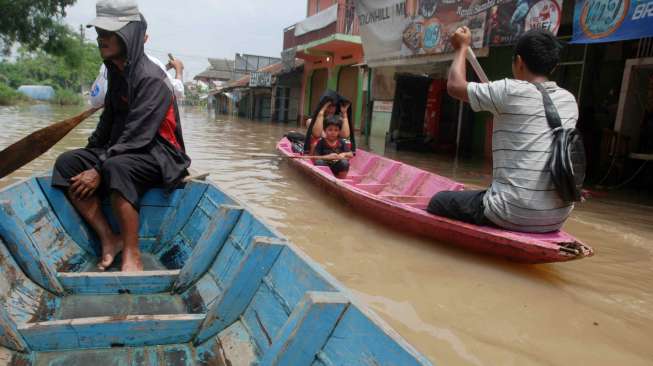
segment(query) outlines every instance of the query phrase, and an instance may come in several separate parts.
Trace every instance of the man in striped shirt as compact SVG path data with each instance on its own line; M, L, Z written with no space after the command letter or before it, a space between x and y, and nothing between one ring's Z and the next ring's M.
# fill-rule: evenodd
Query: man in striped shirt
M471 34L467 26L458 29L452 37L452 43L456 51L453 63L449 72L447 88L450 96L469 103L474 111L486 111L493 114L494 120L492 140L493 158L493 178L491 186L485 191L440 192L433 197L427 209L430 213L479 225L492 225L516 231L529 232L547 232L559 230L573 209L573 203L564 201L557 192L547 163L551 155L553 136L545 115L542 95L534 84L541 83L549 94L559 114L564 128L574 128L578 118L578 106L573 95L547 79L559 61L560 45L552 33L541 30L531 30L520 37L515 47L512 67L514 79L505 79L485 84L467 82L465 56L471 41Z

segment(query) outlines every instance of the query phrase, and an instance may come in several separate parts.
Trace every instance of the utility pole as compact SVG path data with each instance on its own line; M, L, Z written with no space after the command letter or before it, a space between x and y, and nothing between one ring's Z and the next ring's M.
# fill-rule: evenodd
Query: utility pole
M81 93L83 96L84 91L83 84L83 58L84 48L85 32L85 28L83 24L80 24L80 52L81 52L80 56L82 57L82 61L80 64L79 76L80 90L80 95Z

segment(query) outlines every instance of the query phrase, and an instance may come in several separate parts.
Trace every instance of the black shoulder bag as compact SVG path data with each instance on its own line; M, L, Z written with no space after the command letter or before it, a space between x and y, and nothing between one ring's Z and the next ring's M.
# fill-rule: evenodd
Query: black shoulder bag
M548 163L556 189L562 199L567 202L576 202L581 201L581 192L586 173L586 159L584 146L582 137L579 131L575 128L567 129L563 128L558 112L545 88L539 83L533 83L542 95L546 117L549 125L554 135L552 149L552 154Z

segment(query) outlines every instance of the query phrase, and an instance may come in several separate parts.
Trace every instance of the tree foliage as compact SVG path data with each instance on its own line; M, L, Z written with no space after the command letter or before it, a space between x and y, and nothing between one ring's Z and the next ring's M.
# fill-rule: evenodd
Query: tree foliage
M97 74L102 61L96 44L87 42L82 43L79 38L66 28L61 40L63 49L57 54L51 54L41 50L32 51L27 47L21 47L18 51L17 57L11 62L6 60L0 63L0 82L4 82L15 88L21 85L32 84L49 85L57 89L63 89L79 91L80 82L87 87L91 85Z
M77 0L0 0L0 42L6 54L11 46L17 42L31 50L41 49L47 52L57 54L64 50L66 33L66 28L60 23L65 14L65 8L75 3Z

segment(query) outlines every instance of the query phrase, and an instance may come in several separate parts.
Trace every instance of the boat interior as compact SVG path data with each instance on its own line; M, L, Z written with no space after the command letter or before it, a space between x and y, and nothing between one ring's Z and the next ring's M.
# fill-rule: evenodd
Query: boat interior
M350 160L350 169L346 179L339 179L338 181L380 197L391 201L420 209L425 209L434 194L443 190L453 191L464 190L464 185L444 177L439 176L406 164L358 149L355 158ZM286 140L279 143L279 147L292 154L292 148L290 142ZM329 167L325 166L314 167L327 175L333 175ZM313 164L309 161L304 161L308 164Z
M426 365L430 364L371 312L361 305L332 277L244 207L212 184L193 180L169 194L159 189L148 191L140 203L140 243L145 266L145 272L121 273L119 260L106 273L95 270L100 250L98 240L61 191L50 186L50 177L44 176L30 179L0 191L0 271L5 281L0 281L0 354L12 354L13 364L50 365L158 364L173 365L211 364L222 365ZM361 174L357 184L386 185L378 191L399 196L414 194L424 187L424 182L415 183L410 190L394 191L401 181L387 179L389 169L396 170L402 167L387 167L368 161L353 171L376 170L369 178ZM102 207L117 231L109 204Z

